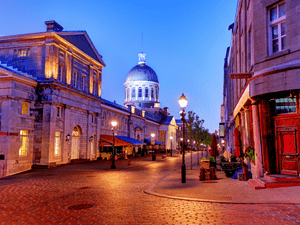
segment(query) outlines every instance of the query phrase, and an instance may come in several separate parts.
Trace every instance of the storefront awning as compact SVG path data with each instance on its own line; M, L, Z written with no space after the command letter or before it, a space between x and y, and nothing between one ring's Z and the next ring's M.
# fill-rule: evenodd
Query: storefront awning
M147 138L145 138L144 141L147 145L151 145L151 140ZM164 143L156 141L155 140L155 145L164 145Z
M121 146L132 146L141 145L145 145L145 143L129 137L125 136L115 136L115 145L116 147ZM113 145L113 136L111 135L100 135L100 146L104 147L104 146L108 147Z
M130 138L132 137L122 136L115 136L118 138L124 141L131 143L133 145L145 145L145 143L140 141L136 139Z
M113 136L111 135L100 135L100 146L105 147L103 146L109 147L107 146L112 146L113 144ZM129 142L125 141L115 136L115 145L116 147L121 146L132 146L134 145Z

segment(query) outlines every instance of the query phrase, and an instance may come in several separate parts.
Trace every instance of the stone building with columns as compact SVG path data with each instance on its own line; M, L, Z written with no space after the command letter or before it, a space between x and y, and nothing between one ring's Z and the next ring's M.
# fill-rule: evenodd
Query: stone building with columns
M156 108L156 113L146 112L141 109L135 109L134 105L125 107L101 98L102 74L105 63L85 31L63 31L63 27L54 21L45 21L47 28L46 32L0 37L0 177L6 176L28 170L35 166L51 167L80 160L96 160L100 155L100 136L104 134L111 135L111 120L116 120L118 124L116 130L120 136L130 137L144 142L145 138L150 138L150 133L155 132L158 139L167 147L169 142L166 138L176 125L172 121L166 109Z
M299 41L300 35L299 29L300 23L300 0L269 0L265 1L255 0L238 0L235 21L229 27L232 36L230 48L227 49L224 66L224 92L221 119L225 124L225 138L227 147L231 147L233 154L240 146L243 155L249 146L255 150L255 163L248 163L255 178L259 178L267 174L278 174L298 176L300 172L299 148L300 140L299 132L300 124L299 92L300 88L300 45Z

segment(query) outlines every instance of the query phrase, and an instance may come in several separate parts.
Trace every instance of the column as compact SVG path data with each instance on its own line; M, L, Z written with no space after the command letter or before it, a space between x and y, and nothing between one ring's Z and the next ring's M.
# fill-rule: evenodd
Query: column
M256 179L263 176L263 170L262 155L261 140L260 129L259 118L258 105L254 102L252 102L252 108L253 126L253 136L254 140L255 158L255 167L253 172L252 173L253 178Z

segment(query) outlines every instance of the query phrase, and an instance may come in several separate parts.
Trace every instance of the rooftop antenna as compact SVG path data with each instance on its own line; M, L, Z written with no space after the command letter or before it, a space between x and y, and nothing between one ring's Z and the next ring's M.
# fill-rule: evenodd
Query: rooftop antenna
M145 56L147 55L143 53L143 32L142 34L142 39L141 37L142 45L142 51L139 55L139 60L138 64L141 65L147 64L146 63Z

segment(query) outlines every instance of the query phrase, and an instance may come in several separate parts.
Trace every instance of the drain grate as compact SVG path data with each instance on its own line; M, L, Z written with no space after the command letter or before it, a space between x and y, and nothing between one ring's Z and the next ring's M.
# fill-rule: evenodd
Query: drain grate
M76 205L70 206L67 208L70 210L79 210L91 208L95 205L93 204L80 204Z

